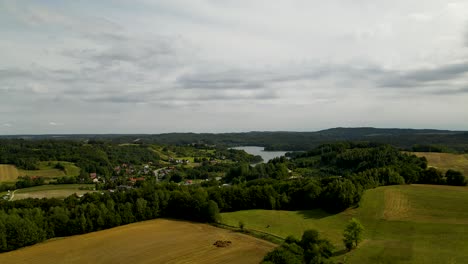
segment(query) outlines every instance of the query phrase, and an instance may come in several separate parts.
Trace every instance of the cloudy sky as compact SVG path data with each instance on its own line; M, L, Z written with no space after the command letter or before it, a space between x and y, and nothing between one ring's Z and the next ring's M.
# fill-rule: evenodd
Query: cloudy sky
M227 132L269 130L312 131L340 126L351 127L360 126L451 129L468 131L468 1L464 0L309 0L285 1L249 0L136 0L42 1L0 0L0 134L91 133Z

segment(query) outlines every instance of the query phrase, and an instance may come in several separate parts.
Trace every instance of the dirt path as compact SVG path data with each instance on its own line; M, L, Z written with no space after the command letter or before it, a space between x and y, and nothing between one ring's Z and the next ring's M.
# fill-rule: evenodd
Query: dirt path
M9 201L12 201L14 197L14 195L17 190L14 190L11 194Z

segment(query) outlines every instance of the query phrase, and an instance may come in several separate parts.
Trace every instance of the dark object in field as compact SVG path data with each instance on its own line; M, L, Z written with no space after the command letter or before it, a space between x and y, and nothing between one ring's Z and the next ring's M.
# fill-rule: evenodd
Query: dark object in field
M233 243L230 241L223 241L219 240L217 241L212 245L215 245L217 247L226 247L231 245Z

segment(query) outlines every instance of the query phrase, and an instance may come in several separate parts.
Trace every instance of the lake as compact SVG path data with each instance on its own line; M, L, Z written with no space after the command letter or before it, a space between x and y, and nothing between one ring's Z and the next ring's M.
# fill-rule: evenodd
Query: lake
M248 153L254 155L260 155L263 159L265 163L272 159L277 157L284 156L286 152L287 151L264 151L264 147L252 146L243 146L239 147L233 147L233 149L242 150L243 150Z

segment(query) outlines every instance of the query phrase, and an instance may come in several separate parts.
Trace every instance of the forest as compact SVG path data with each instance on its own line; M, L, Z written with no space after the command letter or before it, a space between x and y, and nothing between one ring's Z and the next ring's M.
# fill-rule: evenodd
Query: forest
M402 129L365 127L349 128L338 127L314 132L290 132L286 131L266 132L257 131L241 133L168 133L162 134L106 135L24 135L23 138L40 140L47 139L63 139L79 141L88 140L97 140L116 143L138 142L140 143L169 145L206 144L226 147L239 146L262 146L269 150L298 151L308 151L324 143L330 143L342 141L368 141L389 144L395 147L407 150L424 151L436 151L468 153L468 131L458 131L427 129ZM18 136L0 136L0 138L18 138Z

